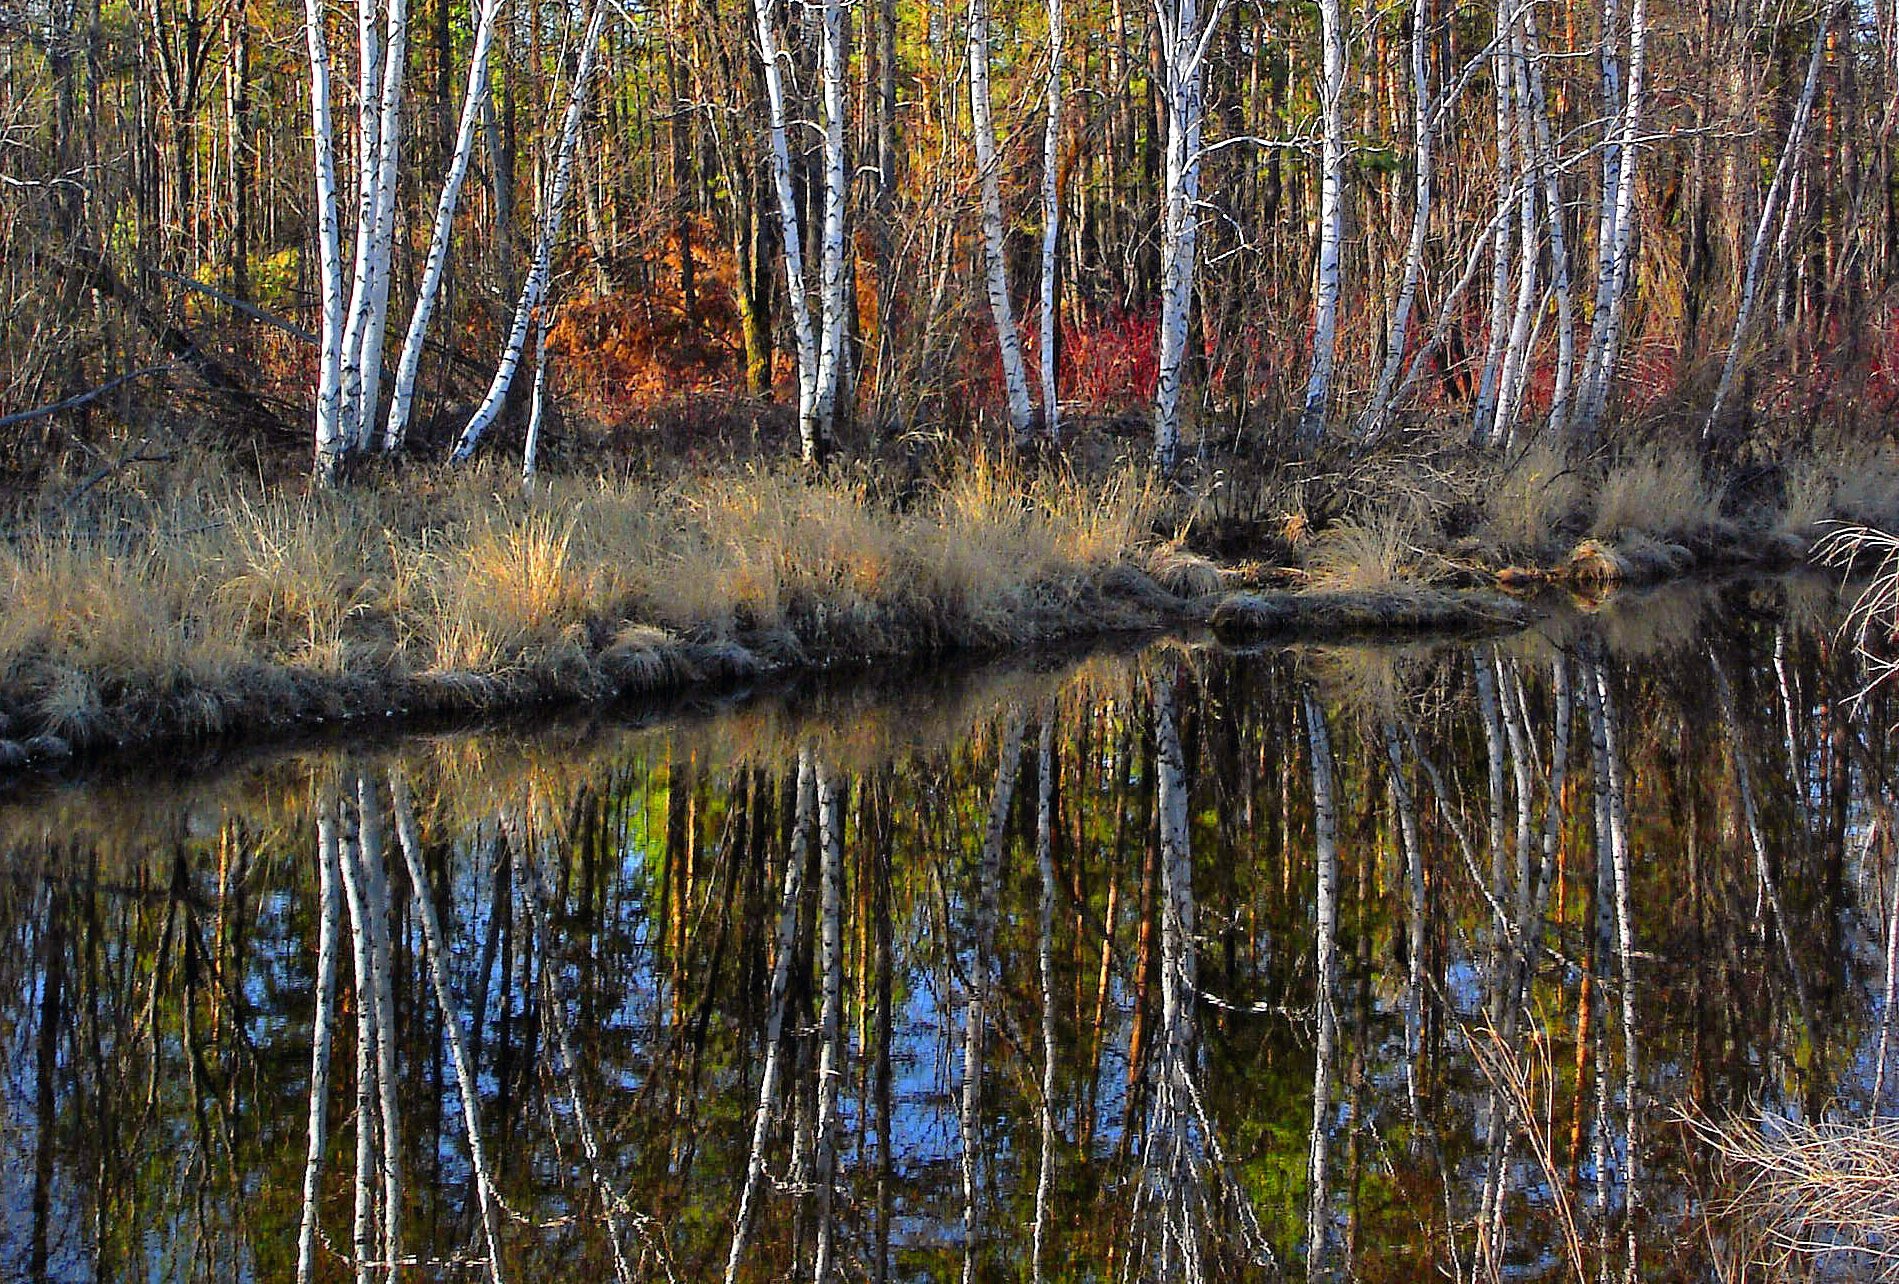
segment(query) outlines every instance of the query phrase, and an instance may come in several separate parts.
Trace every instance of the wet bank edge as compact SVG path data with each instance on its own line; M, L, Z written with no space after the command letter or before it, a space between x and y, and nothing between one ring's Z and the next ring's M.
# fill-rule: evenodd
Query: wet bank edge
M1456 585L1396 583L1358 592L1248 586L1183 597L1127 561L1108 568L1078 590L1052 585L1010 622L1006 636L977 643L905 630L900 606L881 613L873 628L839 628L820 612L800 625L713 638L680 637L656 628L630 630L602 642L584 661L502 671L413 674L328 672L260 661L240 666L216 689L181 679L163 698L108 712L110 731L73 742L45 729L22 734L0 714L0 785L13 777L84 764L104 769L148 759L154 749L228 751L282 744L477 729L500 720L648 701L648 717L703 711L708 702L727 705L796 681L891 670L903 676L953 657L974 666L1013 656L1070 657L1094 645L1143 642L1168 634L1203 629L1224 642L1388 641L1464 638L1515 632L1578 604L1596 608L1625 590L1798 571L1805 559L1728 551L1606 574L1601 566L1570 561L1556 568L1483 573L1488 583ZM864 645L869 637L915 637L916 645ZM1255 574L1228 569L1221 576L1229 584L1254 582Z

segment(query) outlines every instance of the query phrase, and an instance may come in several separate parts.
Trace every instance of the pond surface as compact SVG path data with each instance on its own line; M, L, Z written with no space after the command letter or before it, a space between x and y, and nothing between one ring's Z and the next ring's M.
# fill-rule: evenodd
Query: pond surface
M1864 1109L1886 1090L1887 948L1893 893L1891 697L1850 702L1862 683L1825 585L1789 583L1675 591L1489 642L1230 651L1182 642L1029 670L984 670L897 695L835 690L640 728L608 723L282 752L217 771L16 784L0 821L0 1276L41 1279L314 1279L399 1278L868 1280L1638 1277L1713 1281L1746 1246L1683 1111L1762 1118Z

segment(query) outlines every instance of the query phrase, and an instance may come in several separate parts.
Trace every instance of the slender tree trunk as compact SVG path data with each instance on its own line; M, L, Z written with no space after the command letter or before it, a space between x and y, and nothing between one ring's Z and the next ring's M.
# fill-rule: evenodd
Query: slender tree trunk
M339 889L340 867L337 801L333 787L320 790L318 809L318 882L319 916L309 1104L308 1148L303 1180L302 1215L298 1244L297 1282L307 1284L312 1277L318 1222L321 1168L327 1138L329 1077L336 992L336 960L339 941L340 896Z
M1003 853L1010 810L1020 763L1025 717L1020 709L1010 711L999 753L998 773L991 799L981 855L976 910L976 937L970 972L970 989L966 1000L964 1054L959 1116L964 1204L963 1217L963 1284L973 1284L978 1277L977 1259L981 1246L982 1227L977 1180L976 1149L980 1140L980 1107L984 1070L984 1046Z
M804 873L816 824L817 790L814 760L809 749L800 752L791 843L785 866L785 880L775 937L775 949L768 1001L765 1059L754 1118L749 1160L735 1218L735 1224L724 1275L726 1284L736 1284L759 1200L766 1180L766 1146L777 1105L783 1055L783 1037L793 956L796 949Z
M335 136L331 98L330 62L323 0L305 0L305 24L309 67L320 285L322 311L318 385L315 419L315 467L320 482L333 483L346 448L341 415L341 362L345 304L335 164Z
M1769 230L1776 220L1803 147L1824 61L1834 10L1833 0L1828 0L1818 22L1800 96L1751 242L1734 327L1724 358L1721 375L1703 434L1704 440L1714 435L1728 408L1734 381L1751 329L1758 298L1761 271L1765 259Z
M1338 315L1341 290L1340 261L1344 236L1344 190L1345 147L1343 105L1346 76L1346 36L1340 0L1318 0L1323 48L1323 81L1320 92L1323 127L1319 220L1319 238L1310 371L1300 421L1300 437L1314 443L1324 435L1336 360Z
M529 273L515 308L494 376L483 401L467 424L451 457L458 462L470 458L483 435L500 414L513 381L531 324L546 305L552 269L552 258L559 239L565 203L572 176L573 158L586 105L589 85L610 0L593 0L582 41L553 161L553 180L546 190L535 251Z
M970 0L968 19L968 47L971 116L980 183L981 224L984 250L986 291L997 334L1011 426L1018 444L1027 441L1034 429L1034 413L1008 281L1005 223L1001 205L999 164L990 93L990 52L989 0Z
M1197 0L1164 0L1159 9L1166 123L1165 184L1163 195L1161 308L1157 346L1157 376L1154 409L1154 463L1163 472L1171 472L1178 462L1181 440L1180 411L1197 262L1204 63L1210 37L1220 15L1217 2L1203 30Z
M1046 118L1044 132L1042 190L1043 222L1041 269L1039 350L1042 400L1042 431L1049 441L1059 441L1059 400L1058 371L1060 335L1059 295L1060 291L1059 260L1061 240L1060 149L1063 120L1063 62L1065 54L1065 20L1062 0L1046 0L1049 26L1049 68L1046 86Z
M491 1284L502 1284L504 1276L499 1243L497 1200L480 1124L480 1100L473 1059L469 1055L462 1022L453 1002L447 968L450 951L441 925L422 858L421 841L405 778L392 768L390 784L399 845L403 853L423 933L430 982L444 1032L459 1095L479 1205Z
M820 299L822 326L819 345L817 377L817 414L820 437L816 459L821 462L836 441L840 422L850 416L848 323L855 310L850 288L850 249L847 219L850 175L846 148L848 56L847 41L849 14L846 0L822 0L820 57L824 107L824 147L823 222L820 261Z
M420 363L452 248L455 216L475 145L477 130L489 104L489 67L496 21L504 0L481 0L463 103L446 177L437 203L427 260L400 356L382 447L386 452L400 449L412 411Z
M1411 225L1399 290L1393 308L1386 353L1364 425L1365 435L1372 438L1383 432L1408 342L1411 318L1422 276L1434 191L1435 103L1430 76L1429 40L1432 0L1415 0L1411 18L1410 71L1413 88L1413 159L1415 191Z

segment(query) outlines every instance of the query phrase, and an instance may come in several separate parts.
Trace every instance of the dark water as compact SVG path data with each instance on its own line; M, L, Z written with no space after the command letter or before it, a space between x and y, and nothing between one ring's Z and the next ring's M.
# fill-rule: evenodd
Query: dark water
M392 1242L408 1278L513 1279L786 1279L1034 1279L1046 1279L1467 1278L1721 1279L1744 1246L1683 1110L1762 1117L1866 1110L1881 1089L1887 921L1893 886L1891 699L1849 703L1861 682L1824 587L1800 583L1672 593L1491 643L1228 651L1178 643L1041 672L986 671L894 699L842 691L636 730L601 725L284 754L219 772L15 786L0 823L0 1273L9 1278L294 1279L305 1225L314 1278L380 1277ZM313 1106L328 1137L311 1165Z

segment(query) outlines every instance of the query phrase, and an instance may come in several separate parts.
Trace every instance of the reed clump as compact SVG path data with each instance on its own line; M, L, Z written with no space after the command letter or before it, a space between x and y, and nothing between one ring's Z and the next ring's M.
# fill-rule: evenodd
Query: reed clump
M1811 1121L1772 1120L1765 1129L1748 1120L1689 1120L1690 1125L1722 1162L1735 1183L1728 1209L1759 1231L1767 1265L1784 1268L1817 1262L1860 1279L1899 1280L1899 1118Z

